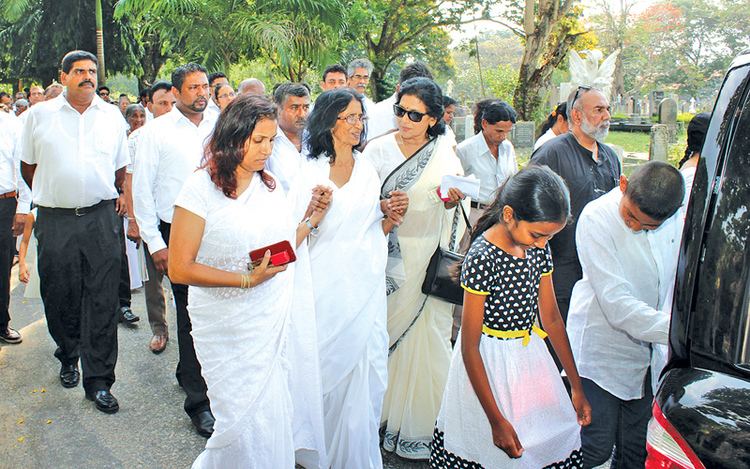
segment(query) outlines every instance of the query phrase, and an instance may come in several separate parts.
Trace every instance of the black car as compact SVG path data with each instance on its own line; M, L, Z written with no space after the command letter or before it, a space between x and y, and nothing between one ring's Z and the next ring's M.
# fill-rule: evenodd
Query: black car
M653 417L649 423L647 468L750 468L750 165L750 49L735 59L726 76L715 105L695 178L684 231L675 288L670 335L670 357L654 400Z

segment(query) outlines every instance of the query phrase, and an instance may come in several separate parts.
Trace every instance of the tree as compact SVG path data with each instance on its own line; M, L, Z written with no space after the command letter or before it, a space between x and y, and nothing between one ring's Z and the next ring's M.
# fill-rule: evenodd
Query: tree
M447 31L461 24L472 21L476 18L482 6L481 0L458 0L450 3L443 0L351 0L347 5L347 13L348 39L364 51L374 65L371 80L372 91L376 99L383 99L394 91L387 77L390 68L394 63L410 58L435 58L439 55L443 57L449 56L447 46L450 41Z
M596 6L603 12L592 19L601 40L602 45L608 54L619 51L616 61L613 86L613 96L626 96L624 63L627 52L625 46L629 31L631 27L632 9L636 5L636 0L619 0L615 2L607 0L597 0Z

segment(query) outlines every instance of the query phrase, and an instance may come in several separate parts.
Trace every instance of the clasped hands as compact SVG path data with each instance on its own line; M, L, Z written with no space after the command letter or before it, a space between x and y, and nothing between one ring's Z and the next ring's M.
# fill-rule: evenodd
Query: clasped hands
M329 187L321 185L317 185L312 190L312 195L305 214L305 218L309 218L312 225L316 227L319 225L330 207L330 204L332 200L332 189Z
M398 226L402 223L405 215L408 209L409 201L408 195L403 191L397 190L389 192L389 197L381 200L381 210L388 220L395 225Z

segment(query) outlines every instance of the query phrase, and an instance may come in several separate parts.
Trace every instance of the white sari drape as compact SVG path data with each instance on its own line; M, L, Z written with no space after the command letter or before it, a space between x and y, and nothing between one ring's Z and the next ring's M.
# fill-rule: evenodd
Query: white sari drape
M406 458L425 459L429 457L434 424L438 413L450 363L451 349L452 305L421 293L421 288L429 261L439 243L444 247L448 246L456 209L446 210L436 191L444 175L463 174L462 167L449 141L443 137L438 137L433 147L427 146L405 161L429 157L428 163L421 169L414 163L399 165L384 181L384 191L392 184L393 178L403 179L409 198L409 208L404 221L397 229L398 242L406 279L388 297L388 330L390 346L388 365L388 384L381 423L385 425L384 448ZM385 159L388 152L401 152L392 136L384 136L368 144L365 154L379 168L378 159ZM464 225L460 223L456 235L460 239Z
M251 289L190 287L188 306L195 348L207 386L212 411L216 419L213 434L194 463L193 468L294 468L294 449L292 439L292 403L290 394L286 347L291 310L295 265L291 264L286 271ZM219 269L241 273L247 272L248 251L283 240L294 243L295 237L291 210L281 189L269 191L256 174L247 190L235 200L224 197L208 178L206 171L199 171L189 178L176 204L205 218L205 228L196 261Z
M340 189L329 179L330 165L327 157L307 161L302 167L291 193L296 197L297 218L301 219L308 205L312 188L318 184L333 188L331 206L319 228L319 234L308 237L318 339L325 427L325 436L329 463L331 468L382 468L378 431L387 378L386 370L388 339L386 329L385 267L387 252L386 239L381 226L383 216L379 204L379 179L371 164L355 153L355 163L350 180Z

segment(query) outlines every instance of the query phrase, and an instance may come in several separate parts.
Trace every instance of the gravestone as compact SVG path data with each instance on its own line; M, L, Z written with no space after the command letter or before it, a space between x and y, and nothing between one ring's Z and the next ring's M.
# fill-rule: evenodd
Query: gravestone
M511 133L510 139L514 146L520 148L532 148L535 141L535 123L532 121L520 121L516 122Z
M662 124L656 124L651 127L650 135L649 158L650 161L658 161L667 162L670 136L670 131L669 126Z
M635 105L634 100L632 97L628 97L630 98L627 98L626 110L626 114L631 115L635 113Z
M660 90L656 91L652 91L648 96L650 115L654 116L658 116L658 106L661 101L665 98L665 92Z
M675 100L671 98L667 98L662 100L659 104L659 123L672 126L676 125L677 113L677 104Z

